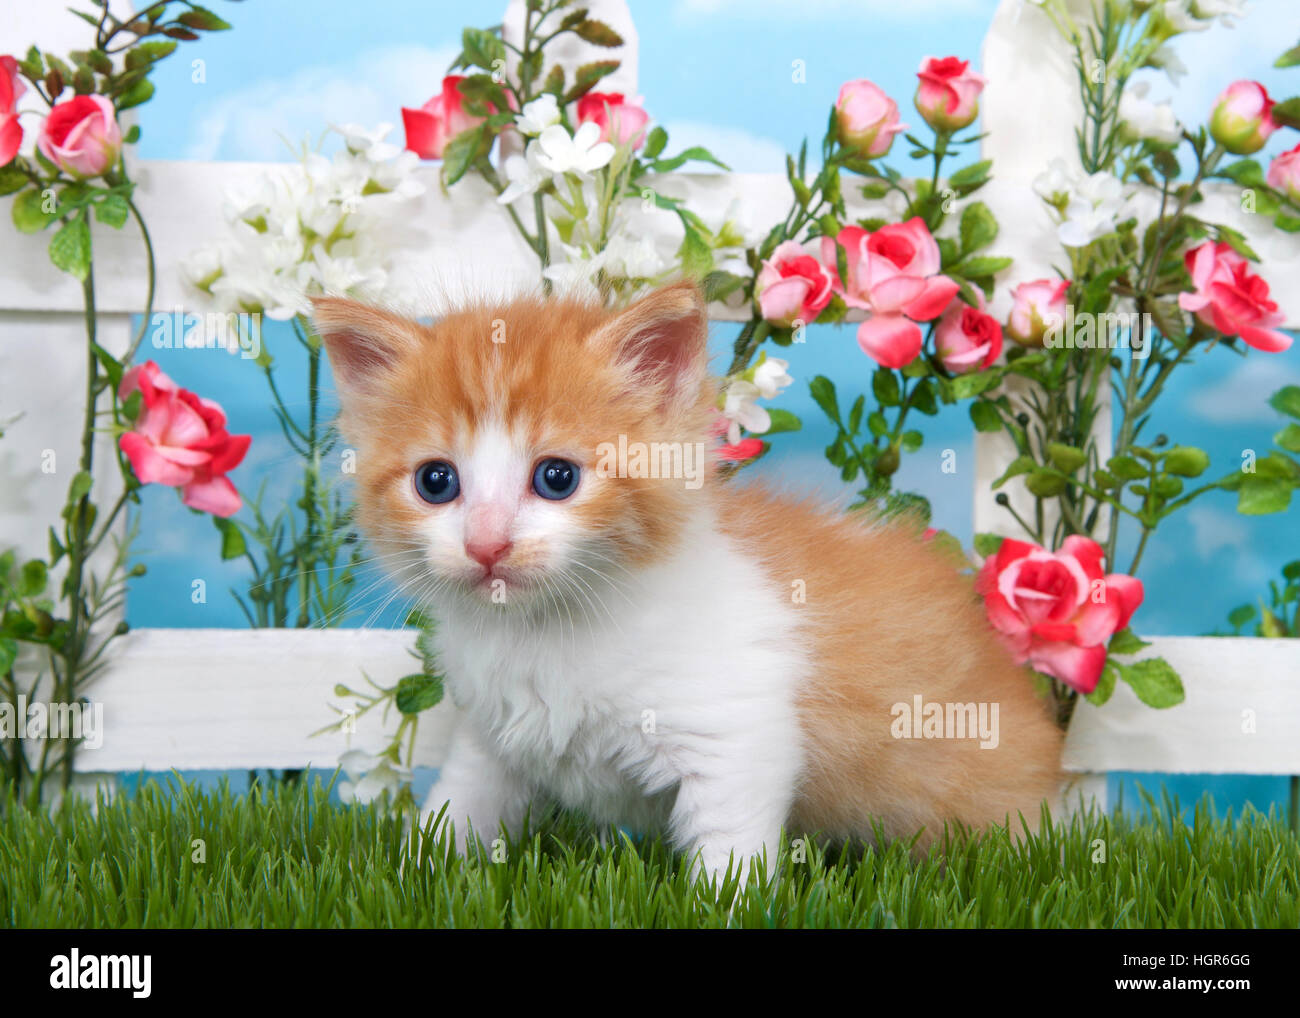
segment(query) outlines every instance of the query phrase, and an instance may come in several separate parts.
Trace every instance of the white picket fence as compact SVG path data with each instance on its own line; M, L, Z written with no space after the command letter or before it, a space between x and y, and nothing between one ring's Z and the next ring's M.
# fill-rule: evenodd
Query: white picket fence
M92 698L103 704L106 734L101 748L80 752L77 765L84 783L111 785L115 773L165 769L333 767L345 747L379 748L381 729L365 717L354 734L309 735L332 720L335 683L355 685L362 671L385 685L412 670L410 633L401 631L141 630L122 639L111 669L94 684ZM1063 764L1080 778L1075 790L1105 803L1106 771L1124 770L1182 773L1300 774L1300 642L1245 639L1158 638L1147 653L1163 655L1182 673L1188 700L1170 711L1145 709L1123 684L1103 709L1080 705L1068 737ZM7 230L0 251L0 414L24 413L0 444L0 542L40 554L66 491L66 467L42 474L42 456L51 449L61 466L77 457L76 409L85 378L80 287L47 263L44 236L26 237ZM1039 13L1014 0L1003 0L983 44L985 156L995 160L995 180L980 193L1002 224L997 250L1016 257L1008 281L1046 276L1061 254L1052 229L1029 185L1054 156L1072 158L1079 105L1068 55ZM429 185L414 222L429 235L427 251L406 268L417 277L472 281L535 278L535 263L483 186L469 178L444 197L429 167ZM264 172L259 164L144 162L133 167L160 261L156 308L166 311L190 303L176 270L181 258L222 231L221 197L226 187ZM144 297L144 257L133 231L95 230L100 342L122 352ZM738 197L758 228L770 226L789 200L783 175L732 174L666 176L660 187L718 216ZM58 4L29 5L0 25L0 52L23 52L33 40L57 52L83 45L82 25ZM1273 279L1300 279L1300 238L1261 234L1230 189L1210 193L1204 214L1239 227L1268 255ZM1011 532L1005 512L992 502L989 484L1013 455L1001 436L977 435L972 487L976 531ZM591 0L585 5L624 34L623 66L609 86L636 95L636 33L625 0ZM454 709L444 703L421 723L419 763L439 765ZM1292 326L1300 325L1300 287L1277 287ZM645 224L668 249L674 247L672 216L658 216ZM513 0L505 16L507 31L519 32L523 0ZM593 58L583 43L563 56L572 67ZM736 322L746 313L717 306L715 319ZM993 311L1004 315L1007 287L1001 287Z

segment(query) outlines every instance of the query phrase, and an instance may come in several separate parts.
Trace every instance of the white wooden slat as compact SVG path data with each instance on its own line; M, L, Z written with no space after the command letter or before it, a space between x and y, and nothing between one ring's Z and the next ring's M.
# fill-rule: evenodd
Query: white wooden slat
M1286 639L1157 637L1141 657L1162 656L1181 674L1187 700L1174 708L1156 710L1142 705L1127 684L1119 683L1111 700L1100 709L1080 702L1072 720L1063 758L1063 768L1072 771L1121 770L1178 773L1300 774L1300 641Z
M99 748L82 747L75 760L79 772L132 772L140 770L334 767L345 749L381 750L398 720L394 711L386 721L378 709L356 719L356 734L311 734L339 719L329 705L352 708L354 700L334 694L336 684L369 691L364 675L385 688L419 668L413 655L414 633L408 630L294 630L138 629L120 639L114 666L93 686L92 698L103 707L104 740ZM448 701L421 716L417 746L419 764L433 766L441 763L454 710Z

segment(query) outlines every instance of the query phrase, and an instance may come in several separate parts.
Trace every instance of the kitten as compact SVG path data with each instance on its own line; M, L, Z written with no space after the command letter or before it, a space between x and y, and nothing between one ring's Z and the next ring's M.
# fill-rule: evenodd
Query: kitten
M935 839L946 822L1036 824L1042 803L1059 792L1060 732L988 625L969 581L923 543L915 527L868 521L710 473L702 485L683 477L648 477L632 466L636 450L703 449L711 434L716 391L706 365L707 310L695 288L682 283L658 290L621 313L573 300L528 300L465 309L427 326L342 299L317 300L314 319L328 349L342 401L341 429L357 450L358 522L401 582L435 618L437 656L459 715L447 759L424 810L435 814L445 802L464 846L468 823L486 841L519 827L531 803L555 802L603 822L662 833L712 874L764 852L773 861L780 831L871 839L875 822L887 837ZM910 718L918 697L928 705L983 705L994 734L946 732ZM628 449L621 477L609 451Z

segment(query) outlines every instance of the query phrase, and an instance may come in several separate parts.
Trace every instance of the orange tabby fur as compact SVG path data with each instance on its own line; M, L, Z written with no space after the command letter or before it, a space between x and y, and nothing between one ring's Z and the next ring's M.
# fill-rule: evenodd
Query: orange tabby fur
M1058 795L1061 734L1032 690L1028 671L1015 665L990 628L971 584L906 526L876 523L740 481L722 481L715 473L700 490L686 490L679 480L605 479L584 507L582 525L610 534L629 568L654 562L676 546L685 518L710 499L724 533L759 559L774 589L788 600L795 580L806 584L805 612L815 671L798 697L805 737L805 767L789 829L870 838L874 819L889 836L934 838L948 819L977 827L1022 815L1034 825L1042 802ZM694 288L678 284L619 314L581 301L528 299L467 308L427 326L338 299L318 300L315 315L345 397L341 428L358 451L359 523L380 548L399 546L420 515L406 492L414 466L453 447L456 439L503 415L527 424L533 445L570 457L594 478L597 442L619 435L646 441L706 442L717 392L705 369L706 310ZM675 403L631 368L618 343L634 326L691 315L697 333L681 356L698 368L698 391ZM920 694L927 702L998 703L1001 744L981 750L975 740L895 739L890 733L892 705ZM673 350L648 351L651 366L671 373Z

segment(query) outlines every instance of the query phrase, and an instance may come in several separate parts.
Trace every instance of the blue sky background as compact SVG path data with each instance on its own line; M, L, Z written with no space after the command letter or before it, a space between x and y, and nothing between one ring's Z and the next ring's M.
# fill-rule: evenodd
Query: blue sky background
M673 149L704 143L738 171L778 172L806 134L818 138L839 85L848 78L869 77L897 98L907 117L921 57L954 54L977 59L996 0L805 0L797 4L772 0L632 0L640 38L640 89L648 109L670 131ZM315 0L310 4L212 2L236 30L205 37L157 70L158 96L141 110L142 158L185 160L274 160L290 158L284 142L318 136L328 122L399 123L401 105L418 105L437 91L464 26L499 22L504 0L371 0L360 12L354 0ZM1135 625L1149 634L1197 634L1216 628L1233 605L1255 599L1283 562L1300 556L1300 507L1279 518L1241 518L1228 495L1208 497L1164 526L1149 547L1141 571L1148 593ZM128 613L135 626L240 626L243 618L225 589L248 582L243 562L220 563L211 521L185 511L171 490L146 489L139 552L148 553L149 574L134 584ZM1299 344L1286 354L1239 359L1222 351L1176 376L1150 428L1211 451L1216 475L1235 467L1245 447L1263 451L1280 423L1263 400L1281 385L1300 382ZM1179 42L1179 51L1194 73L1175 90L1161 75L1152 75L1156 98L1170 97L1184 122L1203 122L1215 95L1227 84L1218 69L1261 80L1277 94L1300 92L1300 75L1271 69L1276 53L1300 37L1300 7L1291 0L1256 0L1252 16L1234 30L1219 27ZM808 395L805 381L820 372L835 377L847 398L869 387L871 368L847 330L818 326L809 331L807 344L785 351L797 381L781 403L805 419L804 432L783 437L759 471L796 487L814 487L833 497L851 496L820 455L831 434ZM234 479L246 493L266 481L270 505L288 494L291 462L271 416L259 370L222 353L160 350L153 354L175 379L223 402L236 430L253 432L254 448ZM905 458L898 485L927 494L935 508L935 523L970 542L973 448L964 406L924 421L925 448ZM1283 801L1285 778L1215 780L1189 774L1169 783L1186 801L1213 786L1221 806ZM288 401L305 399L299 351L291 336L270 326L264 338L279 358ZM1133 805L1135 781L1155 787L1156 778L1115 774L1110 787ZM734 326L717 325L713 345L721 358L734 339ZM940 454L949 447L957 452L958 474L940 472ZM791 84L791 60L806 61L806 85ZM206 61L206 83L192 84L190 59ZM207 582L207 604L191 602L192 581ZM1269 145L1266 156L1296 143L1283 132ZM399 613L389 609L375 623L394 625ZM899 145L894 162L905 169L906 157Z

